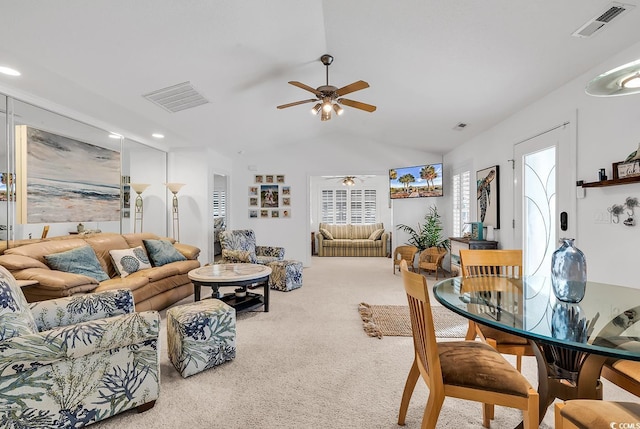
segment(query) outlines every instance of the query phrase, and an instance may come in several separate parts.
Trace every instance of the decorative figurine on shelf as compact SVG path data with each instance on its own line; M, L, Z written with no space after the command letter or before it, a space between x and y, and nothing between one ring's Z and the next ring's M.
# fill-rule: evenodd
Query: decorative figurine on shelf
M624 163L633 161L638 160L640 159L640 142L638 145L638 149L630 154L628 156L625 160Z
M77 232L80 234L85 232L85 228L83 224L81 223L80 222L77 226Z

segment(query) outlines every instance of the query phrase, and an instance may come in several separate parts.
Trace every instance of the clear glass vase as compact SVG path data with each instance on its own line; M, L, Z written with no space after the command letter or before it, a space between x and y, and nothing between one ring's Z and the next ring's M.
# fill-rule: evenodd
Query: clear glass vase
M553 254L551 263L552 267L552 271L551 275L553 291L558 300L565 302L576 303L581 301L584 297L586 288L587 274L587 269L586 260L583 252L574 246L574 239L570 238L562 238L561 245Z

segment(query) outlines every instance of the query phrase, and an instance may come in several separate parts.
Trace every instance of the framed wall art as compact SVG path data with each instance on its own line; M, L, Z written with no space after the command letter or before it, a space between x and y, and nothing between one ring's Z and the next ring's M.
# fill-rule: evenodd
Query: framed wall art
M19 178L16 189L17 199L17 223L43 223L89 221L96 222L120 220L121 196L120 153L109 149L24 125L17 125L16 130L16 161L19 166Z
M500 202L499 195L499 166L495 165L478 171L476 176L477 184L477 220L485 226L493 226L495 230L500 228L500 213L499 206Z
M279 185L261 185L260 188L261 208L275 208L279 207Z

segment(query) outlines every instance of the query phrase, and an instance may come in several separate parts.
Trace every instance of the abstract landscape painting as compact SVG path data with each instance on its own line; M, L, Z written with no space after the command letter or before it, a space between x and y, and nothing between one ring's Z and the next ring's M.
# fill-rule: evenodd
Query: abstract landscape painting
M120 210L120 153L94 145L26 126L19 126L16 135L26 138L26 216L22 213L22 222L33 223L94 221L118 221Z

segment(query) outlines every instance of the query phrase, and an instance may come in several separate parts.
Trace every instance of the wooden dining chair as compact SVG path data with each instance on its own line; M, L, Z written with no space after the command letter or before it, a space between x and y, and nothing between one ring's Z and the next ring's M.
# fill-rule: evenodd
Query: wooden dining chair
M410 245L403 245L395 248L393 258L393 272L395 276L396 270L396 266L400 267L399 266L402 260L406 261L410 269L414 271L414 262L415 256L419 250L416 246Z
M640 404L632 402L615 402L611 401L578 399L555 404L555 429L604 429L624 427L621 423L632 424L626 427L632 427L640 421Z
M445 397L464 399L483 403L483 426L489 428L495 405L505 406L522 410L524 429L537 428L539 424L539 396L524 376L514 369L499 352L487 344L475 341L458 341L437 343L435 333L426 278L420 274L407 271L406 261L401 261L401 272L409 306L414 348L414 360L407 377L399 411L398 424L404 425L410 400L418 379L422 377L430 391L422 421L422 429L435 428Z
M621 359L606 362L602 369L601 374L602 377L633 394L640 397L640 362Z
M442 267L442 261L448 252L445 248L432 247L422 251L420 254L418 266L418 273L422 270L429 271L435 271L436 279L438 281L438 270L444 271Z
M461 249L460 256L462 276L466 277L477 276L493 276L497 275L518 278L523 275L522 260L522 250L518 249L508 250L483 250ZM496 348L499 352L516 356L516 368L521 372L522 362L522 356L534 356L533 351L527 339L492 328L484 325L469 321L469 327L465 339L469 340L474 339L478 336L484 341Z

